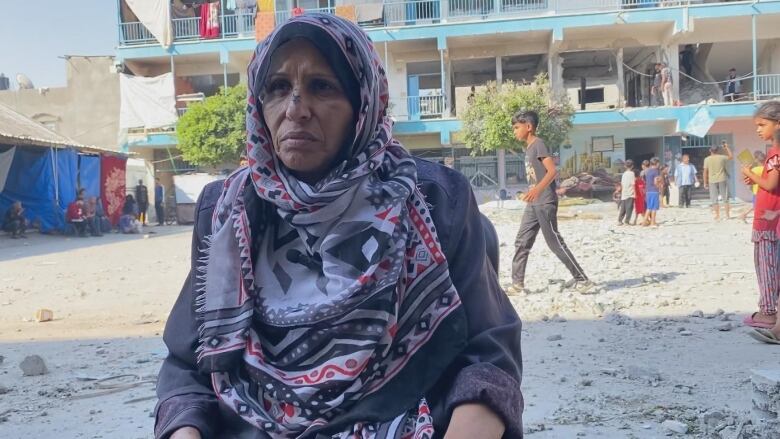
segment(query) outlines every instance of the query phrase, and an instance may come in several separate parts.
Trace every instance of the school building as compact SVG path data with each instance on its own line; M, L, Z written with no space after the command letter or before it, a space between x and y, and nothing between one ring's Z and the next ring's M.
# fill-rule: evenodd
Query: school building
M711 146L727 141L736 153L767 148L754 133L751 116L760 102L780 96L780 0L727 1L713 0L299 0L152 0L148 10L133 10L122 0L118 0L119 23L115 68L174 97L179 115L185 111L188 103L218 92L218 86L246 83L246 67L257 42L294 14L317 11L335 14L355 21L367 31L387 66L396 136L416 155L439 160L460 170L478 187L522 184L525 177L522 152L473 157L462 142L460 117L467 106L469 94L489 81L531 81L539 72L547 73L556 92L566 93L577 110L568 142L555 148L564 175L575 174L595 164L617 172L623 160L657 157L672 165L679 153L688 152L699 165ZM193 168L178 157L174 116L127 128L124 147L153 163L157 174L183 172ZM675 106L650 105L654 63L666 62L671 70ZM731 183L739 198L750 199L748 189L735 182L736 160ZM725 87L731 68L737 70L736 90Z

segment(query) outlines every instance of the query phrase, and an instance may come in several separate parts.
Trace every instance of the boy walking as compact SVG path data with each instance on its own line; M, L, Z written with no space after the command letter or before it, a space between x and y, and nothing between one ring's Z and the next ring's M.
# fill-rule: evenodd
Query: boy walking
M653 158L650 162L650 167L646 170L644 175L646 187L646 205L647 209L646 222L652 227L656 227L658 226L656 221L657 213L660 207L660 195L658 182L655 180L660 177L659 170L659 166L660 162L658 158Z
M633 169L634 165L633 160L629 159L625 163L625 169L626 169L621 178L621 198L619 210L618 226L629 225L630 223L634 207L635 193L635 174Z
M556 165L542 140L535 135L539 122L539 116L535 111L520 111L514 115L512 119L513 132L517 140L524 141L526 145L525 161L530 189L522 198L527 203L515 243L516 252L513 259L512 272L513 285L506 290L510 295L525 292L525 273L529 255L540 228L548 246L572 274L573 278L564 285L585 292L593 286L564 242L557 225L558 198L555 189Z

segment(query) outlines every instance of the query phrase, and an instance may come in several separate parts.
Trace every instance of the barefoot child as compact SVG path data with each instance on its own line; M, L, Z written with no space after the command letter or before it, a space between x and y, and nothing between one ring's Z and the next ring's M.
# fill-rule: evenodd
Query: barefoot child
M636 215L633 224L636 225L638 221L640 225L646 225L645 212L646 214L645 191L645 183L644 174L649 165L649 161L646 160L641 163L642 170L640 174L640 178L635 178L635 211Z
M777 305L780 292L780 243L777 231L780 214L780 101L774 101L763 104L756 113L755 120L758 136L763 140L773 142L772 148L767 152L762 175L755 175L747 165L741 169L746 184L757 184L759 188L756 198L752 237L754 244L754 259L759 287L759 311L745 318L744 323L755 328L749 335L764 342L780 344L780 324L777 320Z

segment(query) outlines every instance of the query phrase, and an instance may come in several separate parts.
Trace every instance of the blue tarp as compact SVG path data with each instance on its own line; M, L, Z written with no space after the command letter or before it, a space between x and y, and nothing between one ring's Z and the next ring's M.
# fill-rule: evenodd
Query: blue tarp
M25 210L25 215L31 223L40 223L41 232L64 229L64 211L56 205L56 201L53 162L53 154L49 148L39 148L17 147L3 192L0 195L0 214L4 215L6 211L14 201L21 201Z
M59 193L59 205L64 213L67 209L68 205L74 201L77 196L78 180L78 154L75 150L69 149L55 149L54 152L57 163L57 181Z
M79 187L86 189L86 197L100 197L100 186L101 176L100 157L95 155L89 155L79 154L79 166L78 170L79 180Z

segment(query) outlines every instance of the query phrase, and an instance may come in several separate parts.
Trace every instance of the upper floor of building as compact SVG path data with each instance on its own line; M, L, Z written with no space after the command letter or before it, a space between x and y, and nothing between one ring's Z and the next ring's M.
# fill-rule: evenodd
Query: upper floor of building
M146 11L137 15L123 0L117 0L119 13L118 44L120 59L180 53L177 46L187 53L197 53L215 45L228 50L246 50L292 16L308 12L320 12L336 14L358 22L376 43L431 38L442 38L528 31L550 31L556 40L564 40L568 31L584 27L663 23L670 24L672 33L690 30L694 23L701 20L724 19L755 15L780 14L780 0L735 1L731 0L256 0L171 0L166 16L149 18ZM149 31L160 25L160 19L169 25L171 47L159 47L159 32Z

